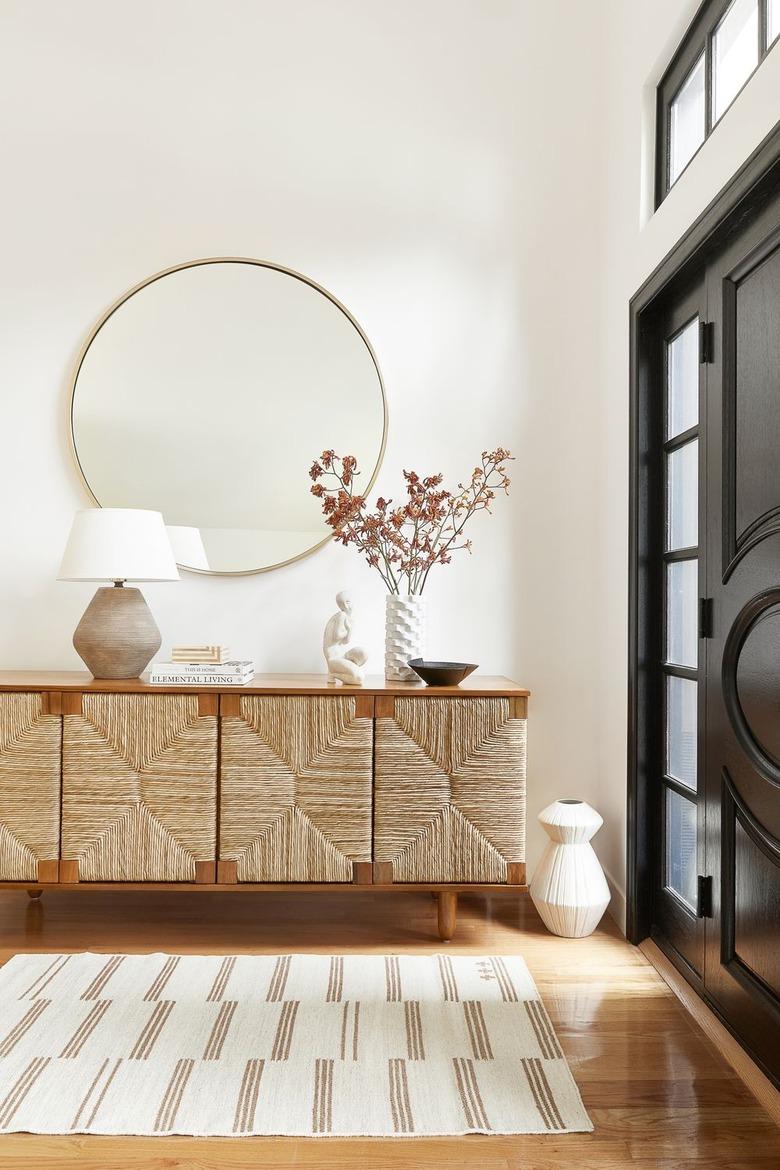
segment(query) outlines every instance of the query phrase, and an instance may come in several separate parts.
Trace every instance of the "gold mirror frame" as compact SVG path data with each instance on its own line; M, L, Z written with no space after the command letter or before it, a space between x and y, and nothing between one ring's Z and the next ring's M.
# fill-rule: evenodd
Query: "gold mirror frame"
M173 265L158 272L133 286L110 305L90 331L78 355L70 385L68 430L72 455L80 478L91 499L97 507L104 507L93 491L79 457L76 441L74 416L78 377L91 345L102 328L124 303L144 288L167 276L179 271L211 264L236 263L252 265L273 270L298 280L324 296L342 313L357 332L367 349L377 374L382 402L383 425L379 455L365 491L366 495L370 492L377 478L385 453L389 419L386 393L383 378L375 352L366 334L356 319L336 297L321 285L297 271L274 262L244 257L227 256L202 258ZM273 571L307 558L334 539L331 533L302 553L271 565L252 569L223 571L179 565L180 570L208 576L248 576Z

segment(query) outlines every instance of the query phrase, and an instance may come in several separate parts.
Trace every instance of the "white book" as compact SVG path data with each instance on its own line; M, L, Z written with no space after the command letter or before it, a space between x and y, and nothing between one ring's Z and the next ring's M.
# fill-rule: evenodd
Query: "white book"
M243 686L254 677L253 672L248 675L200 674L163 674L152 671L149 676L149 683L153 685L182 686L190 685L195 686Z
M176 675L185 674L245 676L254 674L254 663L250 660L235 660L218 665L190 663L162 662L153 663L149 670L156 674L167 674Z

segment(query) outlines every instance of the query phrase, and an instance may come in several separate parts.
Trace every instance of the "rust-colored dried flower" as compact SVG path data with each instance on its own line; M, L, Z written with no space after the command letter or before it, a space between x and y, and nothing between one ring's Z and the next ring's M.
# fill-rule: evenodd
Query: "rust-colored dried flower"
M498 490L508 494L510 481L504 464L513 458L507 449L499 448L482 454L481 465L475 466L468 484L459 483L455 492L442 488L443 477L440 473L422 478L414 471L403 471L407 502L393 506L393 501L379 496L374 513L366 511L366 497L354 491L354 483L359 474L356 457L350 455L340 456L333 450L323 451L310 470L311 493L320 499L323 512L336 540L346 547L353 545L363 554L369 566L377 569L390 593L421 594L434 564L450 564L454 550L471 551L471 541L463 538L465 524L477 511L489 511ZM323 478L331 480L332 487L319 482Z

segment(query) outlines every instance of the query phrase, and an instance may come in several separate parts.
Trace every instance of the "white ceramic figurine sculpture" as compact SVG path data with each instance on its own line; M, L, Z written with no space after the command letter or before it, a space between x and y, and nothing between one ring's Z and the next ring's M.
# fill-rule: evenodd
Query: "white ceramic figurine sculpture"
M604 913L610 898L609 889L602 869L590 841L603 823L602 817L588 804L580 800L562 799L554 802L539 814L538 819L551 839L534 874L530 887L531 897L544 923L552 933L565 937L583 937L592 933Z
M360 686L363 682L363 668L367 660L367 654L361 646L350 646L353 623L351 597L347 592L341 591L336 596L338 611L327 622L323 638L323 651L328 669L328 684L341 683Z

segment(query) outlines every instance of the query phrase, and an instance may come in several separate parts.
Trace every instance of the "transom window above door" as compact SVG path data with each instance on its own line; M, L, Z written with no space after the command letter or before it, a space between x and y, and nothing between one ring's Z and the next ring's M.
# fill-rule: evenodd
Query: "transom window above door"
M704 0L657 88L656 206L662 201L780 35L780 0Z

